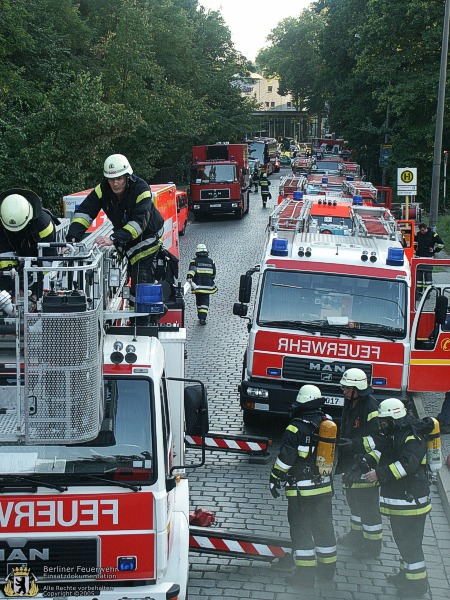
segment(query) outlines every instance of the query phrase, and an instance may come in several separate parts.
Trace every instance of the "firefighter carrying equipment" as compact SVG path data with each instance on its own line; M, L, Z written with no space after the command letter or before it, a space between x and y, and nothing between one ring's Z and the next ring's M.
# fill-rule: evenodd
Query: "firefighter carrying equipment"
M129 163L128 159L123 155L119 154L115 154L109 156L104 163L104 167L103 171L104 177L113 179L114 178L118 178L124 175L129 175L133 174L133 170Z
M334 464L335 451L337 432L337 425L332 421L327 419L322 421L319 427L316 462L316 466L320 475L323 476L327 475L327 476L331 475Z
M33 209L31 205L23 195L17 194L9 194L2 202L0 208L0 219L2 224L8 231L15 232L22 231L33 218Z

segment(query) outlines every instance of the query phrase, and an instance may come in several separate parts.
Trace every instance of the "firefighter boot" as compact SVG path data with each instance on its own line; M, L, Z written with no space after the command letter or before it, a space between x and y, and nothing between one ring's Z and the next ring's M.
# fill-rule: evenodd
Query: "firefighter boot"
M337 540L337 544L342 547L354 549L359 548L363 545L362 531L356 530L351 529L351 530Z
M428 589L428 583L426 579L419 580L413 581L405 579L403 584L397 588L397 592L399 597L410 598L421 598L427 593Z
M378 558L380 554L381 550L381 541L376 540L372 541L363 540L360 546L354 549L351 555L355 558L362 560L374 558Z
M394 585L395 587L399 588L403 586L405 581L404 571L400 569L400 571L394 574L391 574L386 577L387 581L390 585Z

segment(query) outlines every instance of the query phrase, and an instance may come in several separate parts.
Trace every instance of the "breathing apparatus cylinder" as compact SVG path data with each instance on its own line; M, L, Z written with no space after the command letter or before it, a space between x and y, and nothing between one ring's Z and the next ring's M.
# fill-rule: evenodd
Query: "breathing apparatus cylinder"
M431 418L434 424L434 428L427 436L427 455L426 453L427 464L432 472L436 472L441 468L442 464L441 440L440 437L440 427L439 422L436 418Z
M320 425L318 434L319 436L317 447L316 460L316 465L319 471L319 474L326 477L332 473L334 462L336 441L337 437L337 424L330 420L323 420Z

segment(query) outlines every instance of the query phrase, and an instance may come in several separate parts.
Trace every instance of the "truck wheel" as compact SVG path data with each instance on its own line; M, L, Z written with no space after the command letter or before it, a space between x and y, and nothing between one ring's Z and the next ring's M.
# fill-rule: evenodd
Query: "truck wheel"
M241 208L237 210L235 214L236 214L237 219L240 220L243 218L244 211L243 208Z
M180 236L184 236L186 231L187 221L188 220L186 220L181 231L179 233Z
M249 192L247 192L246 195L247 203L247 207L245 213L248 214L249 212L250 203L249 196Z

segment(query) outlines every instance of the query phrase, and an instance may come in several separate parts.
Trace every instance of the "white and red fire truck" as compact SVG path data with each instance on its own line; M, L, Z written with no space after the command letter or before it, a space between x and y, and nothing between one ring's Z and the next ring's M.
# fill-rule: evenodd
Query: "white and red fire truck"
M338 416L344 401L339 381L348 367L359 367L366 372L378 398L405 394L409 391L447 391L449 387L448 371L450 364L450 316L447 311L450 288L450 259L406 258L398 226L392 226L392 218L384 208L360 206L356 208L358 224L349 235L339 236L307 232L302 206L307 196L299 202L288 198L279 204L271 216L261 263L240 277L239 303L234 304L233 313L248 320L249 339L244 358L240 397L245 422L250 422L258 414L287 414L300 386L306 383L318 384L326 398L331 412ZM258 283L251 318L246 316L251 297L251 276L258 272Z
M54 257L20 258L21 270L11 269L12 292L0 292L0 571L5 582L2 587L4 596L73 597L84 595L91 597L173 600L187 598L189 534L189 500L184 451L185 422L189 434L200 435L206 412L206 395L202 383L184 380L186 329L172 325L158 325L163 299L158 286L143 286L142 298L137 291L136 312L150 314L153 324L147 327L135 326L126 302L126 272L112 247L101 251L91 242L98 232L105 234L108 223L78 244L68 245L70 253Z

